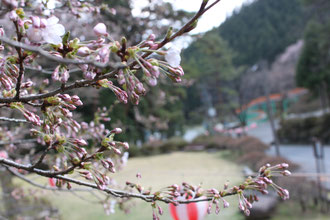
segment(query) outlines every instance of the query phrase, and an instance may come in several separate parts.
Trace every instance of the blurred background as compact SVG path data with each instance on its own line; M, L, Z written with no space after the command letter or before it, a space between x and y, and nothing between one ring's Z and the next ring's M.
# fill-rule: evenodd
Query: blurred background
M151 91L143 98L138 106L118 104L116 98L110 91L90 89L80 92L81 98L86 105L78 110L82 120L91 121L97 108L105 106L111 109L109 128L120 127L124 130L120 139L130 142L129 159L127 166L113 177L119 184L128 181L138 182L147 188L159 189L169 184L187 182L205 187L222 188L224 183L237 184L265 164L289 163L293 175L288 178L277 178L277 182L290 191L290 201L281 202L275 193L260 197L260 202L255 204L248 219L307 219L330 219L330 111L330 0L223 0L218 6L210 10L191 34L173 43L182 48L182 64L186 76L181 84L174 84L164 77L157 87L147 88ZM101 204L96 203L99 194L41 191L17 179L1 176L1 183L3 195L15 185L37 196L11 201L2 196L0 212L11 212L13 206L22 206L20 213L8 214L12 216L28 216L32 219L43 219L45 215L55 219L151 219L151 205L138 201L133 201L121 211L116 209L110 216L106 215ZM162 38L169 25L176 29L186 22L199 7L200 1L195 0L167 1L156 0L142 1L109 0L103 2L116 9L116 15L106 15L102 17L109 27L112 37L118 40L120 36L126 36L132 45L152 33ZM206 216L205 220L218 219L238 220L247 218L237 208L237 197L230 198L231 207L215 215ZM162 205L166 214L160 219L171 219L167 205ZM87 35L79 32L84 28L73 29L72 35ZM86 27L94 25L86 19L81 21ZM31 176L42 184L48 184L46 180ZM137 180L135 174L141 172L142 178ZM68 21L67 28L77 25Z

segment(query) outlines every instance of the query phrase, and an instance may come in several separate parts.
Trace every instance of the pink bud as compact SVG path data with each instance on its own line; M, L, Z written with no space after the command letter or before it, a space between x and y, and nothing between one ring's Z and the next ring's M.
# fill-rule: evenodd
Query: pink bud
M116 148L112 148L115 154L120 155L121 155L122 152L118 149Z
M78 49L76 54L79 56L85 57L86 56L90 54L91 52L89 48L84 46L85 47L81 47Z
M1 26L0 29L0 35L1 37L5 35L5 32L3 28Z
M228 208L230 205L227 201L223 199L223 206L224 208Z
M158 213L161 215L163 215L163 210L159 205L158 207Z
M212 203L209 203L207 210L207 213L210 214L211 214L212 207Z
M83 105L82 101L80 99L77 95L73 95L71 98L72 101L74 105L79 106Z
M114 129L109 133L113 133L118 134L122 133L122 129L120 128L116 128Z
M64 101L67 102L71 102L71 96L68 94L59 94L61 95L57 95Z
M61 77L60 80L62 83L66 83L68 80L70 76L68 70L66 69L61 73Z
M95 78L96 75L97 74L91 71L86 71L88 72L84 72L84 78L88 80L91 80Z
M155 34L150 34L147 39L147 40L154 41L155 39Z
M99 37L103 36L107 36L108 35L107 33L107 29L105 24L103 23L98 23L94 28L93 30L95 34Z
M55 81L59 81L59 70L60 66L57 66L52 74L52 79Z
M129 148L129 144L127 142L123 142L121 145L125 148L124 149L128 150Z
M13 21L17 21L18 20L18 16L16 12L14 11L16 10L14 10L10 12L9 15L9 19Z
M150 86L156 86L157 84L157 79L155 78L150 78L152 77L148 78L148 82Z
M247 208L244 212L245 215L248 216L250 215L250 210L248 209Z
M288 170L284 170L284 171L280 173L284 176L290 176L291 174L292 173Z
M0 158L2 158L7 159L8 157L8 155L6 151L0 151Z
M80 146L86 146L87 144L87 142L83 139L76 139L75 138L74 143Z
M48 22L47 21L46 19L42 18L40 20L40 26L41 28L45 28L46 27Z
M30 19L31 17L33 27L35 28L39 28L41 24L41 21L39 17L35 16L31 16Z

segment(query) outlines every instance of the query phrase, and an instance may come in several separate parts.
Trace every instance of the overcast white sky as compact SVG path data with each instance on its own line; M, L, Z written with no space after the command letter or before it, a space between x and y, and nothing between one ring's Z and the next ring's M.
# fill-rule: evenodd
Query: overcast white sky
M200 20L196 29L191 33L197 33L204 32L218 26L225 20L227 16L231 15L234 9L241 7L243 3L247 3L253 0L223 0L215 6L206 13L203 16ZM173 3L174 7L188 11L196 11L198 10L202 0L166 0L164 1ZM134 4L138 7L144 4L146 4L146 0L135 0ZM214 0L210 0L211 3Z

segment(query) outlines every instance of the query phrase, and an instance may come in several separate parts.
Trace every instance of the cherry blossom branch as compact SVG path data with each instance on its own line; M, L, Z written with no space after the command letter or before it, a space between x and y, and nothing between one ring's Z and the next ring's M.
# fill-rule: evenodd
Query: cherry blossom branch
M14 98L14 99L18 100L20 98L20 94L21 84L22 78L25 71L24 68L24 64L23 64L25 57L23 57L22 50L22 48L20 47L15 47L18 55L19 70L19 74L18 76L15 91L16 89L16 94ZM18 42L21 42L22 36L22 35L19 29L18 22L16 21L14 21L15 29L16 29L17 37Z
M47 51L43 49L40 47L33 46L9 39L9 38L2 36L0 36L0 41L1 41L9 45L17 48L21 48L28 51L34 52L50 60L54 61L58 63L67 64L73 64L78 65L85 64L92 65L99 68L111 68L115 69L117 68L124 67L122 63L117 63L113 64L109 63L102 63L91 60L76 60L64 58L60 58L52 55Z
M7 171L11 173L11 174L28 183L30 183L29 184L42 189L45 190L56 191L73 192L86 192L95 191L92 189L85 188L81 188L67 189L59 188L55 187L51 187L44 185L42 185L31 180L27 178L23 175L6 166Z
M211 205L216 200L222 199L224 203L224 206L228 207L230 205L222 198L229 196L238 194L239 198L239 207L247 216L251 212L248 210L252 207L251 202L259 200L257 198L250 200L246 199L243 193L245 189L255 190L264 193L268 193L267 188L268 185L272 187L280 196L284 200L289 198L289 192L275 184L270 178L274 174L281 174L285 176L290 175L289 171L285 169L289 166L286 164L279 164L272 167L269 164L260 168L257 178L248 177L243 184L230 188L226 187L221 192L213 188L213 189L208 190L204 193L186 183L181 184L194 194L197 193L196 195L204 195L204 197L200 197L198 196L192 199L181 199L177 200L172 197L164 196L161 191L156 192L153 194L147 193L143 193L143 191L138 191L141 193L136 193L114 189L108 188L109 187L100 188L98 185L71 178L61 175L52 175L49 171L45 171L37 169L31 169L30 166L20 164L13 161L2 158L0 158L0 163L13 167L31 172L31 171L42 176L55 178L67 182L76 184L82 186L84 186L101 191L119 198L138 198L148 202L153 202L159 201L167 203L180 204L184 204L208 201L212 201ZM167 189L174 189L177 193L178 186L173 185ZM132 186L131 182L126 184ZM134 183L132 187L137 187Z
M43 152L37 162L32 165L31 168L35 168L39 166L41 164L48 153L52 148L53 144L50 144Z
M108 188L106 186L106 188L102 190L95 184L90 183L71 178L65 176L59 175L54 172L41 170L36 168L31 169L31 166L20 164L10 160L4 158L0 158L0 164L2 164L19 169L35 173L41 176L52 178L60 179L68 182L76 184L81 186L85 186L90 188L99 190L116 197L123 198L138 198L143 200L147 202L153 202L157 200L160 201L167 203L177 203L184 204L196 202L209 201L213 199L211 198L199 198L188 200L174 200L176 201L166 198L160 198L155 195L144 195L142 194L119 190ZM226 192L225 196L229 196L237 193L230 192Z
M89 86L95 83L100 80L108 78L114 77L118 70L114 70L114 71L108 73L91 80L83 80L77 81L69 85L65 85L50 92L42 94L26 96L20 98L18 101L27 102L29 101L38 100L49 97L54 96L60 93L79 88ZM0 102L3 103L10 103L15 102L18 100L16 100L12 98L0 98ZM124 67L122 67L117 68L120 69Z
M99 76L92 80L85 80L77 81L68 86L64 85L50 92L42 94L26 96L19 99L5 98L0 98L0 103L11 103L16 101L29 102L27 101L37 100L53 96L62 92L68 91L74 89L89 86L98 81L98 80L107 79L112 77L120 70L128 66L123 63L112 65L108 63L101 63L90 61L70 60L72 59L59 58L51 55L40 47L31 46L15 41L13 41L5 37L0 36L0 40L1 40L10 45L16 47L20 47L27 50L37 53L51 60L53 60L59 63L72 64L88 64L93 65L97 67L103 68L108 67L112 67L115 69L109 73ZM217 0L206 8L208 1L203 1L199 10L191 20L185 24L181 29L171 36L166 36L162 42L158 44L157 50L161 48L169 42L173 41L173 40L194 28L196 24L195 23L204 13L220 1L221 0ZM127 65L131 68L136 65L136 61L134 61ZM147 52L142 56L143 58L147 57L153 53L151 52Z

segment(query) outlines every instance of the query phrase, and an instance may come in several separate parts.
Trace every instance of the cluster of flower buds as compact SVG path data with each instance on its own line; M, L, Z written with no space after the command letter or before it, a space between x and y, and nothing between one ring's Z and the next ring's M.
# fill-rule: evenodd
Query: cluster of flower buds
M60 100L63 100L63 102L61 102L62 105L67 108L71 110L75 110L77 106L82 106L83 104L79 97L80 96L75 95L71 96L67 94L59 94L58 97L62 99Z
M141 42L139 45L140 48L149 48L150 50L154 50L158 49L158 45L159 46L157 42L155 42L155 40L156 36L154 34L150 34L146 40Z
M162 73L169 77L172 81L177 82L181 82L181 78L184 74L184 72L180 65L181 59L180 54L181 50L174 46L167 51L159 51L147 49L141 49L135 51L150 52L155 52L160 55L165 55L165 61L158 60L154 59L150 59L146 60L141 57L135 53L134 56L135 59L142 69L148 81L151 86L155 86L157 83L157 79L161 73Z
M255 190L260 192L263 194L268 194L268 189L267 191L268 186L272 187L278 194L283 200L289 199L289 194L288 190L282 188L274 183L271 179L271 177L277 174L280 174L284 176L287 176L291 174L287 169L289 164L283 163L273 166L267 164L260 169L257 177L253 178L248 178L245 183L237 187L233 187L232 191L237 193L239 198L239 209L244 212L244 214L248 216L252 207L252 202L258 201L258 197L255 195L251 195L246 198L244 194L243 194L245 189L251 190Z
M122 153L121 147L122 148L125 150L128 150L129 148L129 144L126 142L114 141L114 135L117 134L121 133L123 131L119 128L116 128L111 131L109 137L107 137L103 139L101 144L102 146L99 150L99 152L104 152L102 151L109 149L107 150L111 150L117 155L121 155Z
M162 192L162 193L164 196L165 197L170 198L168 199L174 200L180 196L181 196L181 187L179 185L175 184L174 184L170 186L165 188Z
M69 191L72 187L70 183L71 182L68 182L64 180L60 179L56 179L56 184L55 182L56 187L61 188L65 185L66 185L66 187Z
M130 100L133 104L138 105L139 103L139 99L141 95L145 95L146 91L143 85L140 81L129 69L125 69L124 71L120 71L118 74L118 83L125 87L129 98L130 98Z
M67 152L69 150L71 150L70 154L69 152L69 157L71 161L72 164L76 165L80 165L82 161L86 158L87 154L87 151L83 148L78 146L74 146L70 147L71 149L67 146L66 148Z
M80 129L81 125L73 119L72 118L72 112L69 110L74 110L79 106L83 105L83 104L79 97L76 95L71 96L67 94L60 94L60 95L47 98L44 101L44 105L47 106L47 111L44 111L44 115L47 117L49 122L51 122L52 127L56 127L55 125L59 126L63 126L68 130L66 131L72 130L77 133Z
M244 212L245 215L248 216L250 215L250 210L252 207L252 203L246 199L246 198L243 193L243 190L238 190L237 192L239 200L239 209Z
M155 202L152 202L151 204L153 212L152 214L153 218L153 220L160 220L159 214L160 216L164 213L162 208Z
M68 68L64 65L60 65L56 67L52 74L52 79L55 81L60 81L62 83L66 83L68 80L70 76Z
M264 193L268 193L267 188L269 186L273 187L277 191L279 195L282 199L289 199L289 192L273 183L273 182L270 178L275 174L281 174L285 176L289 174L289 171L285 170L289 166L283 163L275 166L271 166L268 164L260 169L258 174L255 178L249 177L244 183L239 186L228 188L228 184L225 184L224 189L220 191L214 188L208 190L204 190L199 186L194 186L184 182L181 186L175 184L165 188L162 190L154 193L156 199L166 198L172 200L174 205L180 205L176 200L180 198L184 199L207 198L211 200L208 206L207 211L210 215L213 206L215 206L215 212L217 215L220 211L220 204L222 203L222 208L228 208L230 204L223 198L226 196L236 194L238 195L239 204L238 205L239 209L244 212L245 215L250 215L250 210L252 207L252 203L259 200L257 196L252 194L248 196L244 195L245 190L255 190ZM126 184L132 188L136 188L139 192L141 186L129 182Z
M93 176L94 177L94 181L99 189L102 190L104 190L110 183L111 185L111 179L107 176L98 172L95 170L93 171L95 172Z
M128 181L126 181L126 186L130 187L129 188L137 190L138 192L144 195L150 195L150 191L149 190L145 190L144 187L139 184L130 182Z
M214 203L215 205L215 212L217 215L220 211L220 204L219 200L221 200L223 204L223 208L227 208L229 207L229 203L223 198L218 190L214 188L207 190L207 194L206 192L207 197L213 198L212 199L208 206L207 211L208 214L211 214L212 210L212 207Z
M261 177L259 177L259 180L264 183L271 186L278 194L283 200L285 200L289 199L289 191L286 189L284 189L273 182L270 178L272 176L278 174L280 175L287 176L291 175L291 172L288 170L286 169L290 166L286 163L282 163L274 166L269 165L271 164L266 164L266 165L260 168L259 173Z
M23 104L19 102L13 102L15 103L10 103L10 107L17 110L21 111L25 119L30 122L34 125L37 126L41 126L42 121L41 121L39 116L36 114L26 109L25 109Z
M98 83L101 86L105 88L108 88L112 90L118 99L121 102L126 104L128 101L128 97L127 92L114 85L113 82L106 79L102 79L104 80L99 80Z
M0 25L0 37L1 37L5 36L5 32L3 27ZM0 51L1 53L4 49L4 46L2 44L0 40ZM2 59L1 56L0 59Z
M114 173L116 172L115 165L111 159L109 157L108 159L102 160L101 161L102 164L104 168L108 170L109 172Z
M17 81L17 78L19 74L19 70L18 67L10 62L6 62L8 61L4 58L1 58L0 56L0 84L5 90L9 91L14 88Z
M82 171L79 171L79 174L84 178L88 180L92 180L93 178L93 177L92 173L86 170Z

